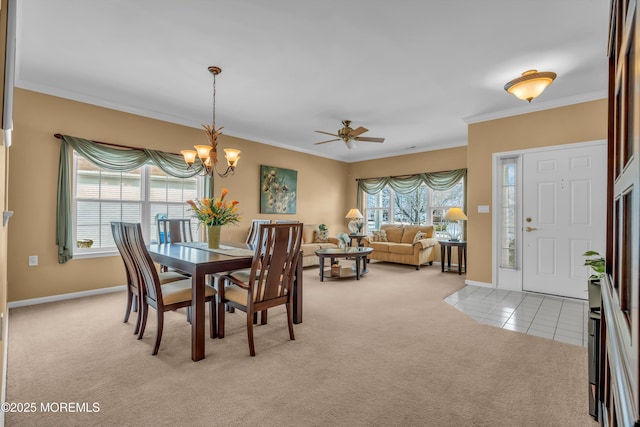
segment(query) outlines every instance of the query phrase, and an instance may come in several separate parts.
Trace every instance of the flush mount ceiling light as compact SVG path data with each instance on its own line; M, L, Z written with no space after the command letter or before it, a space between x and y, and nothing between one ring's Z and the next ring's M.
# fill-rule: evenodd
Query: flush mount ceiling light
M217 139L221 132L222 127L216 129L215 116L216 77L216 76L222 72L221 68L215 66L211 66L207 68L213 77L213 97L212 122L211 126L207 125L202 125L206 132L210 145L196 145L194 150L181 150L185 162L191 167L198 158L203 167L201 174L211 176L216 174L223 178L230 174L234 174L235 168L240 158L240 151L235 149L224 149L225 155L228 165L227 170L223 173L217 172L217 165L218 161L217 154Z
M556 73L552 72L539 72L536 70L530 70L523 72L521 77L515 79L505 84L504 89L518 98L529 102L541 94L553 81L556 77Z

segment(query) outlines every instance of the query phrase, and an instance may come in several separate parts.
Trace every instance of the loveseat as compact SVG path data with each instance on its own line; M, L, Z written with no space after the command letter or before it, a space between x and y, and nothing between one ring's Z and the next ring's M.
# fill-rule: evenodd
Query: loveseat
M328 232L321 233L317 224L303 224L303 230L302 243L301 248L303 256L303 267L319 265L319 259L315 252L316 250L326 248L337 248L339 243L338 238L328 237ZM251 230L248 231L251 235ZM250 237L246 239L249 241ZM274 221L278 222L279 220Z
M321 236L318 229L318 225L308 224L303 224L303 230L302 243L301 248L303 256L303 267L319 265L319 259L315 252L316 250L326 248L337 248L339 242L336 238Z
M368 236L362 239L363 245L375 249L367 258L371 259L403 264L414 265L418 271L421 265L426 264L432 265L434 260L437 241L433 236L434 229L432 225L427 226L409 225L383 224L379 231L374 232L373 236ZM417 236L417 233L422 233Z

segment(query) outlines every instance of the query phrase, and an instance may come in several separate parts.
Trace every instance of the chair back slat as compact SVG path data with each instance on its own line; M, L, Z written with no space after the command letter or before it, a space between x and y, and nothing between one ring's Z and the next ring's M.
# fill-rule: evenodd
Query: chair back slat
M190 219L157 219L158 241L160 244L167 243L192 242L193 240L191 225Z
M250 281L253 285L251 301L257 303L280 297L292 291L293 279L301 245L303 223L288 223L286 224L263 224L259 227L261 232L260 239L261 244L257 247L252 264Z
M157 303L159 307L162 306L162 296L159 277L157 271L144 242L142 230L139 223L124 223L123 228L125 240L129 246L132 256L135 268L144 288L147 297L151 299Z

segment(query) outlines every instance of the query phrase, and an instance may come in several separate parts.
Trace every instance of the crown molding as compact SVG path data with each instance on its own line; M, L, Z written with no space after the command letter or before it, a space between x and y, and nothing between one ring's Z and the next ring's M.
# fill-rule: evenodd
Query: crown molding
M521 106L509 109L486 113L465 117L462 119L466 124L470 124L488 121L513 116L529 113L576 104L607 98L607 91L597 91L588 93L532 104L527 103Z

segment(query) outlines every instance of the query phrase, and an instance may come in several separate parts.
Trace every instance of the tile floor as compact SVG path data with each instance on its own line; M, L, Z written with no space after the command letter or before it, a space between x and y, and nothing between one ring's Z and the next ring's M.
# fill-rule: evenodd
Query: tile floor
M587 347L587 336L588 302L584 301L532 293L510 291L469 285L448 297L444 300L481 323L580 346Z

